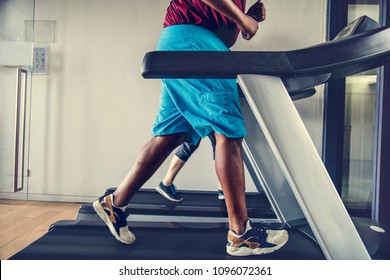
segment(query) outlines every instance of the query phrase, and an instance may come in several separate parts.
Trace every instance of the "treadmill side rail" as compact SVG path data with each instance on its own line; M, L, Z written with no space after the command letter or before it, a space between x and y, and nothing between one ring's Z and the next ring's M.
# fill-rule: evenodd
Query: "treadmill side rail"
M243 159L250 175L259 193L265 193L280 223L284 223L291 227L299 226L308 224L305 217L297 202L287 181L267 141L263 132L258 124L254 115L246 99L241 97L240 102L248 134L243 140Z
M371 259L328 174L314 145L280 77L257 75L238 75L238 81L251 108L258 124L263 132L268 143L292 191L291 201L297 202L294 206L293 202L288 207L294 207L294 210L300 208L304 214L323 252L327 259ZM278 198L283 190L274 186L274 182L269 182L265 187L269 188L267 194L271 193L274 198ZM289 215L282 212L288 210L282 205L277 205L283 216ZM287 194L291 190L284 190ZM277 204L282 203L276 199Z

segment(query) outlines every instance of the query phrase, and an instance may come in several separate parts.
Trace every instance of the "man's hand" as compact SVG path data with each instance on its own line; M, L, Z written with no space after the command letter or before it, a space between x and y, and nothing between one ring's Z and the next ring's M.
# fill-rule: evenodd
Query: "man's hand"
M246 14L247 15L251 17L258 22L261 22L265 20L266 18L266 9L264 5L261 1L262 0L258 0L257 2L250 7Z
M232 0L201 0L214 9L227 17L236 23L244 39L249 40L255 35L258 29L258 21L254 17L259 13L256 11L261 10L261 22L265 17L265 10L264 6L261 2L261 0L258 0L249 10L247 14L245 14L236 6ZM253 10L248 14L251 9Z

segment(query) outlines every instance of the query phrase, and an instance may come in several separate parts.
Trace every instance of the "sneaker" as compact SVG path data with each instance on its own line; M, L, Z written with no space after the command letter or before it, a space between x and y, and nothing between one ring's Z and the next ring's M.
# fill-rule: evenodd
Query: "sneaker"
M252 227L249 219L246 224L246 230L243 235L238 235L229 229L228 235L227 254L234 256L241 256L258 255L271 253L281 248L288 240L288 232L285 230L274 230L256 227Z
M160 184L156 187L156 191L158 192L166 198L171 201L175 202L179 202L183 200L183 198L178 195L176 190L176 186L173 184L169 186L165 186L161 181Z
M218 189L218 199L222 200L226 199L224 197L224 194L222 189Z
M100 218L104 221L109 228L111 233L116 237L116 239L123 243L130 244L135 241L135 236L130 231L128 227L126 217L125 210L128 206L122 207L117 207L113 204L114 198L112 193L108 195L104 196L93 202L93 207L96 212Z

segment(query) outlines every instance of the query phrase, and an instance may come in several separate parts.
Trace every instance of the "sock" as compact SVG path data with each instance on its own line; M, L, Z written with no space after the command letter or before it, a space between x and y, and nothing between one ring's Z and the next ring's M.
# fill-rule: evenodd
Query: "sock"
M251 229L252 229L250 222L250 221L249 217L248 219L245 223L245 230L242 234L238 234L232 230L229 231L234 234L236 237L240 237L242 236Z
M160 184L160 186L165 187L169 187L173 185L174 184L166 185L161 181Z
M112 205L117 208L122 209L120 210L125 211L127 207L127 205L120 207L115 205L114 202L114 195L112 194L111 193L112 197Z

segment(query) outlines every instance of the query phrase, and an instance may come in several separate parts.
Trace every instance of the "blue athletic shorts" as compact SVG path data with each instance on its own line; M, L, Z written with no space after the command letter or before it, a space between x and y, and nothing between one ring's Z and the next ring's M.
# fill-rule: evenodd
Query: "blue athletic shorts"
M163 79L160 94L160 102L158 112L152 131L153 136L158 136L186 132L188 133L186 141L196 143L202 138L206 137L210 132L214 131L219 134L222 134L229 138L238 138L246 136L246 130L240 106L237 84L235 79ZM157 45L157 50L164 51L172 50L183 51L229 51L222 41L211 31L203 27L195 25L173 25L163 29Z

